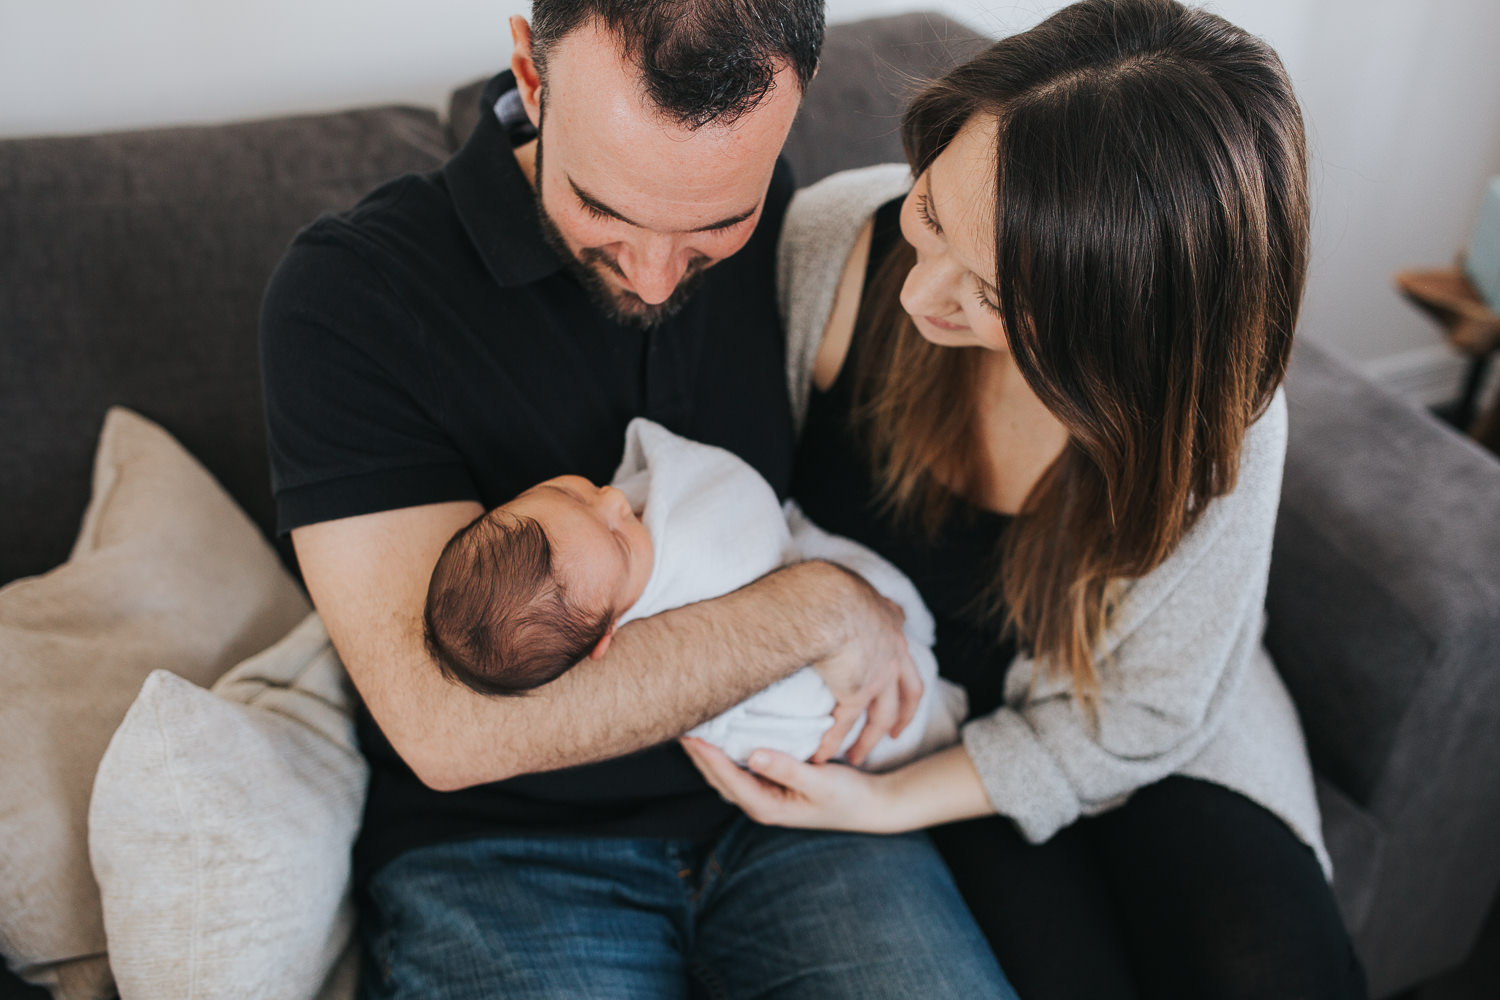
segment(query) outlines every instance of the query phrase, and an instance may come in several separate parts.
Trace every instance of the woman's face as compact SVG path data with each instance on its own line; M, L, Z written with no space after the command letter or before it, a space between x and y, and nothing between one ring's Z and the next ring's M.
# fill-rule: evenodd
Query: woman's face
M922 337L939 346L975 346L996 351L1007 351L1007 342L992 281L995 273L995 148L997 121L990 115L975 115L916 181L902 206L900 221L903 235L916 251L916 262L901 289L900 300Z

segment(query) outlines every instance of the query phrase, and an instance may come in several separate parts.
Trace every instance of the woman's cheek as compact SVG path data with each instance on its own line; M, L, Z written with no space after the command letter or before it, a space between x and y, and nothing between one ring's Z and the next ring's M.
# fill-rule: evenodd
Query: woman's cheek
M985 306L976 302L968 314L977 345L993 351L1009 351L1009 346L1003 321Z

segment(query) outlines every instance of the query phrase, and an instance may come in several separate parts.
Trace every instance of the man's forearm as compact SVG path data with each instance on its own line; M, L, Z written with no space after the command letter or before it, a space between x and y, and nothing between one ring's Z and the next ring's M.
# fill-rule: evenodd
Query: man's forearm
M855 588L844 571L823 563L804 563L778 571L734 593L632 623L619 630L603 658L586 660L555 681L522 697L486 697L447 681L429 691L435 701L420 712L400 711L408 727L399 735L386 731L407 762L431 786L451 789L608 759L671 739L805 665L822 658L845 639L850 625L848 610Z

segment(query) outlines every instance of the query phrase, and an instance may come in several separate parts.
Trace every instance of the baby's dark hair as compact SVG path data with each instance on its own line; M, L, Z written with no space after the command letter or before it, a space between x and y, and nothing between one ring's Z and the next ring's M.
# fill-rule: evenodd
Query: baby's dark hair
M445 676L485 695L522 695L549 682L582 661L607 634L612 623L613 610L590 611L572 602L562 581L556 576L551 542L538 520L493 510L477 518L450 538L433 570L424 611L424 642Z

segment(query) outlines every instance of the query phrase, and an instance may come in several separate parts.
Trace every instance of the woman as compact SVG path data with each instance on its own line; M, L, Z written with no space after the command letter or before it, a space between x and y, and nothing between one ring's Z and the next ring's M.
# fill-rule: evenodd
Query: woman
M717 789L763 823L887 832L929 826L1008 975L1022 997L1362 997L1363 977L1333 900L1308 762L1293 707L1260 644L1261 614L1286 436L1282 382L1303 284L1309 232L1302 118L1280 60L1261 42L1214 16L1164 0L1083 0L959 67L916 97L902 125L911 170L878 168L836 176L798 196L786 223L782 259L794 399L804 422L794 493L815 522L878 549L914 579L939 621L937 653L944 675L966 687L972 710L961 744L884 776L765 753L745 773L704 743L684 744Z

